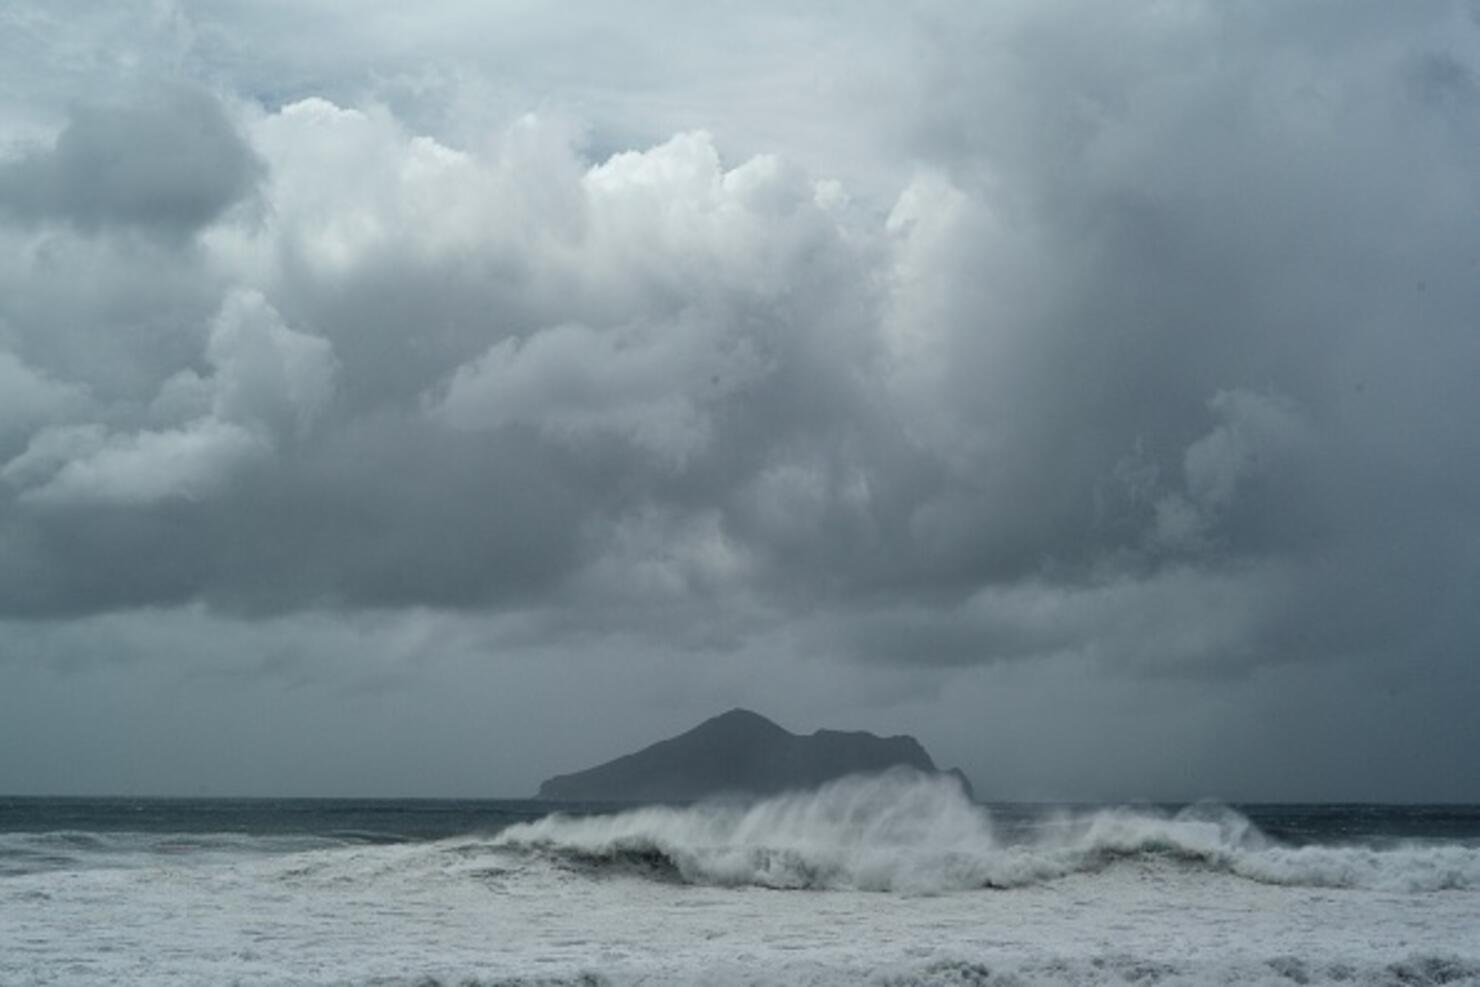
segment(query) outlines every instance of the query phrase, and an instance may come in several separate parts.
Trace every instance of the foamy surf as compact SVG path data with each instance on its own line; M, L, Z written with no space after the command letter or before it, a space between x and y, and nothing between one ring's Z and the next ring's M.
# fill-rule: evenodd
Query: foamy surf
M543 807L522 803L493 806L486 820L434 838L381 842L360 834L387 832L427 806L323 807L323 826L297 835L280 832L273 805L251 807L265 833L86 831L75 806L65 806L65 828L0 834L0 921L0 985L377 985L779 985L915 987L1152 987L1274 985L1278 987L1480 987L1480 891L1473 872L1480 812L1457 812L1446 825L1463 833L1429 842L1338 842L1333 833L1422 832L1416 812L1376 810L1263 813L1281 832L1322 830L1330 839L1282 842L1238 812L1205 805L1177 814L1129 808L1058 814L991 812L966 800L952 782L891 773L752 804L720 803L592 816L533 818ZM1403 821L1387 828L1360 822L1374 811ZM470 820L466 805L446 810Z
M842 778L815 791L794 793L750 803L712 802L683 807L651 807L605 816L554 816L504 829L494 846L543 855L591 870L617 870L697 884L794 889L839 889L915 893L1014 888L1135 861L1206 869L1268 884L1410 892L1480 888L1480 847L1407 843L1388 846L1283 846L1269 839L1239 812L1215 806L1196 806L1171 815L1148 810L1115 809L1050 817L1028 834L1008 838L999 833L988 810L969 801L954 779L901 770L875 776Z
M623 987L681 982L719 987L999 987L1279 987L1471 987L1480 982L1480 966L1452 955L1414 955L1395 962L1378 964L1312 963L1286 956L1193 969L1125 954L1115 954L1078 961L1059 960L988 963L962 959L940 959L923 963L900 963L882 970L865 968L837 970L797 961L770 973L722 966L704 969L697 980L686 982L590 970L566 976L540 976L447 980L430 977L396 979L377 983L376 987Z

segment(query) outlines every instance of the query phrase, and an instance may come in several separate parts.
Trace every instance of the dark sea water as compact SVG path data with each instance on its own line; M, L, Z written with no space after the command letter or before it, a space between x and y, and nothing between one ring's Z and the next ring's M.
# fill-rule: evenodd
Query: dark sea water
M514 823L533 821L555 812L578 815L615 813L631 806L611 803L571 803L513 799L384 799L80 797L0 796L0 833L73 832L77 833L226 834L315 837L370 842L433 840L471 834L491 835ZM1389 804L1261 803L1229 805L1269 837L1294 845L1349 842L1376 843L1406 840L1435 840L1480 843L1480 805L1409 805ZM1083 815L1111 807L1092 804L983 803L1002 832L1028 831L1059 814ZM1197 813L1199 805L1143 804L1139 807L1160 814Z
M529 800L224 798L68 797L0 797L0 832L74 831L92 833L131 832L194 834L231 833L265 836L292 835L392 841L439 839L465 834L494 832L510 824L539 818L562 806ZM572 806L578 812L600 807Z
M924 776L885 775L756 803L647 807L506 800L0 798L0 984L312 984L316 985L659 984L1094 985L1480 985L1480 805L976 805L957 786Z

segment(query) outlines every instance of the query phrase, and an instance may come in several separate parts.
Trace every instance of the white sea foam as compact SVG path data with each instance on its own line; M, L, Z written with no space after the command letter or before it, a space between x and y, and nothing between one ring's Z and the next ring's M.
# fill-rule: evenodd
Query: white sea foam
M1466 846L1287 847L1267 839L1237 813L1208 807L1173 816L1132 809L1063 815L1030 826L999 821L965 799L953 784L899 774L758 803L641 810L595 819L549 818L495 835L382 845L357 841L295 847L276 837L111 835L18 835L12 848L104 857L110 865L41 867L0 877L0 985L268 984L400 987L442 985L871 985L875 987L1246 987L1480 987L1480 890Z
M1118 954L1081 961L1052 960L993 963L956 959L939 959L924 963L892 963L879 970L862 967L832 968L796 961L771 970L713 967L695 972L696 980L659 980L618 971L589 970L566 976L523 976L447 981L432 977L397 978L376 982L376 987L468 987L618 987L672 983L701 984L716 987L1018 987L1290 987L1472 987L1480 982L1480 966L1451 955L1415 955L1386 964L1311 964L1292 957L1278 957L1263 961L1219 964L1190 970L1158 961Z
M1000 837L987 810L970 802L954 779L901 770L875 776L842 778L815 791L789 794L748 804L720 801L684 807L652 807L606 816L552 816L504 830L495 845L547 854L578 866L633 869L697 884L916 892L1017 887L1104 868L1126 859L1151 860L1218 871L1269 884L1414 892L1480 888L1480 848L1456 845L1334 846L1284 847L1267 840L1245 817L1229 809L1201 805L1170 816L1147 810L1118 809L1054 817L1023 838Z

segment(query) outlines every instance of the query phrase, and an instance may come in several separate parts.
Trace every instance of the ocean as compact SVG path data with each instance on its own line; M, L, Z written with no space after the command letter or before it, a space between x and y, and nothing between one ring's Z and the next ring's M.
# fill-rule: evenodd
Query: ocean
M951 780L895 772L750 804L729 802L637 809L514 801L0 798L0 984L307 985L809 984L940 985L1480 985L1480 806L1269 805L1117 806L976 805Z

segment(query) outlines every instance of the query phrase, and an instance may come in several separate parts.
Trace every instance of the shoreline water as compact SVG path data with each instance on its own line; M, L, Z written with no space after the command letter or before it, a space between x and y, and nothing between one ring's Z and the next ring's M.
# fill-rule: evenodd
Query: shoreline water
M602 805L551 816L549 804L517 800L0 799L0 984L194 984L213 983L320 985L624 984L1015 985L1345 984L1350 986L1480 985L1480 807L1349 806L1155 807L978 806L949 786L874 778L751 805L703 804L634 810Z

